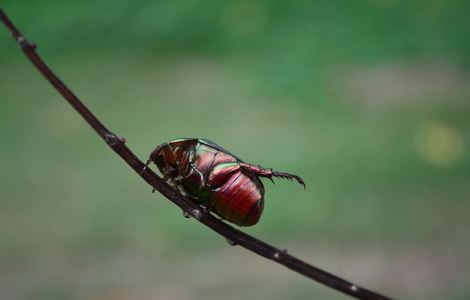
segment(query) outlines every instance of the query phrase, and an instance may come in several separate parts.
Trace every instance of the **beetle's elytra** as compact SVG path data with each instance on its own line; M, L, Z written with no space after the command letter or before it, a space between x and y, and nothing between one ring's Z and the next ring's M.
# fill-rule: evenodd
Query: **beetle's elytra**
M191 138L193 139L177 139L157 146L151 153L146 165L154 162L165 179L196 203L204 206L221 217L240 226L250 226L257 223L262 213L264 205L264 187L259 177L271 179L277 177L296 180L305 187L305 183L299 176L283 172L275 171L246 163L223 148L208 140Z

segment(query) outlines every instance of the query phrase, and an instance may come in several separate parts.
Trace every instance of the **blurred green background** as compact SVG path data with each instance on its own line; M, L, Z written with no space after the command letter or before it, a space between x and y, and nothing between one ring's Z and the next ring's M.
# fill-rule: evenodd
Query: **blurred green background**
M127 144L143 160L156 144L178 137L206 137L250 162L299 174L307 181L307 191L287 181L266 182L266 206L261 223L246 231L331 272L372 289L400 299L470 299L470 116L470 1L436 0L282 1L276 0L210 1L112 1L4 0L0 4L29 39L37 43L40 54L110 129L127 139ZM0 166L0 299L349 299L238 247L231 247L220 237L191 219L184 219L179 209L151 189L115 155L36 71L18 49L5 29L0 25Z

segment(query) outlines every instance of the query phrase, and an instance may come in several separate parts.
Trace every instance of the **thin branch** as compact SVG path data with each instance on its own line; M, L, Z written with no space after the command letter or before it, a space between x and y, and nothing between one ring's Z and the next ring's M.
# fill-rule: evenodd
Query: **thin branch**
M143 173L144 164L125 144L125 140L119 137L107 129L96 117L79 99L50 69L36 52L36 45L27 41L0 7L0 18L24 53L32 63L54 87L75 109L106 143L140 176L150 185L192 217L227 239L231 245L239 245L257 254L280 264L300 274L331 288L358 299L381 299L385 300L392 299L359 286L313 266L289 254L285 250L281 250L255 238L221 221L198 206L182 195L151 170L147 168Z

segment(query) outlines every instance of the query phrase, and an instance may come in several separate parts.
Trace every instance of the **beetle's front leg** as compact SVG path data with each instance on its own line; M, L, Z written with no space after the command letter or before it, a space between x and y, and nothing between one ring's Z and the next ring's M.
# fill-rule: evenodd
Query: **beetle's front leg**
M165 167L162 171L163 179L164 180L167 182L172 178L171 175L174 170L174 168L170 166Z

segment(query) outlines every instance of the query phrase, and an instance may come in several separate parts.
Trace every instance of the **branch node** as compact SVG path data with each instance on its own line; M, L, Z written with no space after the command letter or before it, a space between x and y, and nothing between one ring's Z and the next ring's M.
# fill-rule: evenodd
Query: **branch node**
M126 142L125 138L116 136L115 134L110 133L106 133L105 135L105 139L106 143L110 146L114 146L121 143L123 144Z
M280 259L281 256L279 252L275 252L273 256L274 259L276 260Z
M20 47L20 48L24 49L28 49L33 50L37 48L36 44L32 43L30 43L22 36L18 36L16 39L17 42Z
M226 238L227 243L231 246L235 246L238 245L237 242L228 238Z
M203 215L200 209L194 209L191 211L191 215L196 219L199 220L201 219Z

